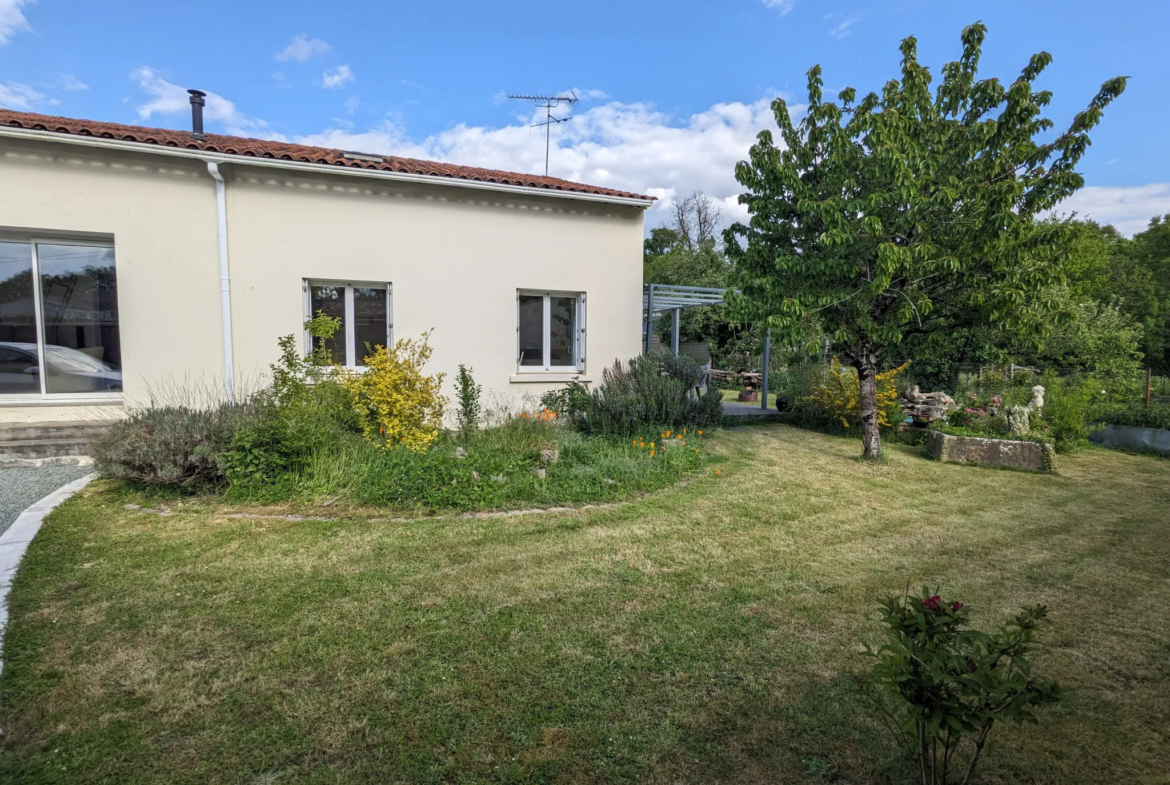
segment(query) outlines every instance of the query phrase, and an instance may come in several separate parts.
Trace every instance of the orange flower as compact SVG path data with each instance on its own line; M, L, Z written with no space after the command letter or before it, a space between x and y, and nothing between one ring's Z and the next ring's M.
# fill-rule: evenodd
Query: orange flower
M633 441L632 439L632 443L635 447L637 445L638 441L639 440L635 439Z
M653 457L656 455L655 450L651 449L650 452L650 456Z
M703 431L701 430L699 430L697 431L698 435L703 435Z
M694 452L697 453L699 452L699 448L695 448Z
M721 474L721 470L716 469L715 472L716 475L720 475Z

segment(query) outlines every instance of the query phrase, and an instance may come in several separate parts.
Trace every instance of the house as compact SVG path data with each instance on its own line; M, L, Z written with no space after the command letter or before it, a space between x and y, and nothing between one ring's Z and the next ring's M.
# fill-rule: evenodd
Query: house
M545 177L202 132L202 95L192 90L193 130L189 133L0 110L0 423L74 421L114 415L190 386L237 396L256 387L277 355L277 338L293 333L308 348L303 322L320 310L344 323L331 347L335 358L353 369L362 367L367 347L432 331L430 372L445 372L448 395L458 363L470 366L486 391L540 394L575 377L596 381L604 365L639 353L643 217L653 198Z

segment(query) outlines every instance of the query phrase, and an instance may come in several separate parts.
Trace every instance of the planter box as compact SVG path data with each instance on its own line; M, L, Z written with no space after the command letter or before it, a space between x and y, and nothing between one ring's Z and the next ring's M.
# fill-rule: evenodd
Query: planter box
M1055 452L1051 445L1036 442L948 435L937 431L929 431L926 443L927 453L934 459L945 462L977 464L982 465L1040 472L1055 472Z
M1092 443L1109 448L1130 450L1138 452L1150 452L1170 456L1170 430L1145 427L1106 424L1103 429L1090 432L1089 439Z

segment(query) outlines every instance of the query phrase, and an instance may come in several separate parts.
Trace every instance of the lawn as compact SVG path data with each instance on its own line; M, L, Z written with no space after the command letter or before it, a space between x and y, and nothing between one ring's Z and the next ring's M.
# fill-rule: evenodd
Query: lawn
M914 777L856 691L866 665L859 642L876 636L875 597L927 582L971 604L980 623L993 626L1024 603L1045 602L1053 619L1036 666L1065 685L1065 702L1022 731L996 730L981 781L991 783L1170 782L1170 461L1097 450L1059 458L1060 475L1046 476L932 463L909 447L891 445L888 465L861 465L857 441L772 425L720 433L705 441L713 461L698 476L632 503L573 512L512 517L394 520L358 510L316 509L330 521L226 517L237 509L167 501L168 517L123 507L140 499L102 482L57 510L33 543L14 587L0 683L0 781L7 783L474 783L696 783L907 782Z

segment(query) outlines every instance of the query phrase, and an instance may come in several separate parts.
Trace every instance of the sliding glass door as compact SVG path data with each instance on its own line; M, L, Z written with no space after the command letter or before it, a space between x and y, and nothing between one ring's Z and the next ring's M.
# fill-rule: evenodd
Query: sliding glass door
M0 400L53 399L70 396L90 397L120 393L122 389L122 365L114 249L112 245L54 240L25 240L0 238Z

